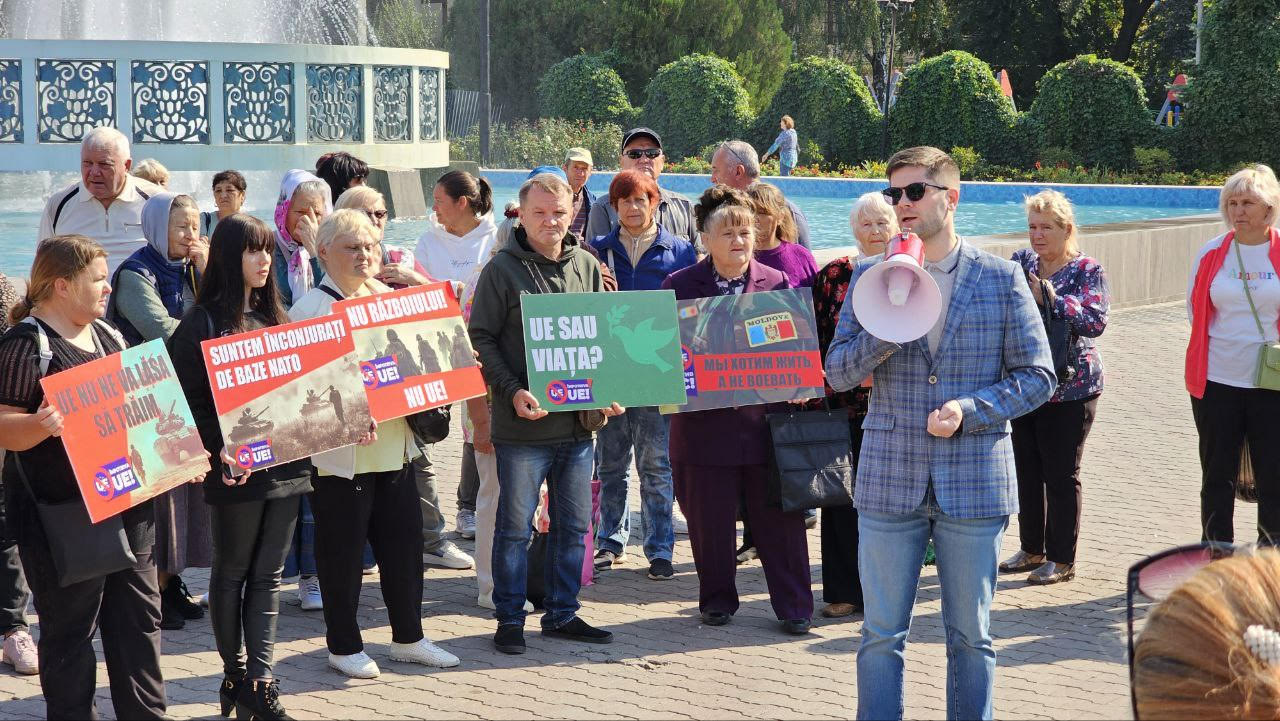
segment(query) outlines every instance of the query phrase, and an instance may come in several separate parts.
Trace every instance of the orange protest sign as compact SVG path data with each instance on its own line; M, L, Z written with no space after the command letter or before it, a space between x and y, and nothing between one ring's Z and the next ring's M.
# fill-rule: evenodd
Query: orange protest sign
M369 296L353 298L333 303L333 311L344 316L351 329L360 363L361 376L373 418L380 422L486 394L485 384L471 347L459 305L448 283L437 283Z

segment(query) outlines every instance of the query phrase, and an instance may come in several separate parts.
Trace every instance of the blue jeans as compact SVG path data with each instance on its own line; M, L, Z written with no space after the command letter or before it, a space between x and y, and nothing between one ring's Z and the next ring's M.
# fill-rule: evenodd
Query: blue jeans
M947 647L947 718L952 719L991 719L996 658L989 631L989 613L996 581L997 557L1008 522L1008 516L958 520L942 512L930 490L924 503L911 513L899 515L859 510L859 566L865 606L861 645L857 654L858 719L902 719L904 710L903 691L904 650L912 616L922 561L931 536L934 541Z
M597 550L607 550L619 555L623 553L630 536L630 512L628 494L628 484L633 448L640 479L642 522L645 532L643 549L647 560L652 561L658 558L671 560L674 542L672 473L668 452L669 417L665 416L655 407L629 407L623 415L611 418L606 426L598 432L597 446L599 465L601 518L596 540Z
M495 444L499 493L492 558L493 598L499 625L524 623L528 564L528 550L533 531L532 521L543 480L547 482L549 493L550 530L545 568L545 612L541 627L555 629L571 621L580 607L577 596L580 589L585 549L584 538L589 529L593 459L593 445L591 440L544 445Z
M300 500L300 511L295 531L293 543L286 558L282 578L289 578L297 575L312 577L317 574L314 551L315 533L315 523L311 509L308 495L301 495Z
M798 163L798 156L793 153L789 154L785 153L779 155L780 167L780 175L784 177L791 175L792 171Z

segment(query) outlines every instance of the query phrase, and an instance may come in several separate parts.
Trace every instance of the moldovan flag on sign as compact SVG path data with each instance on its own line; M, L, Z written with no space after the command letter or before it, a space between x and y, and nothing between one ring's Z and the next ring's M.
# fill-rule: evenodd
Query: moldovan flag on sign
M343 315L351 329L360 363L360 373L373 418L380 422L486 394L485 384L469 340L459 304L449 283L437 283L335 302L332 307L335 312Z
M62 439L90 519L96 523L206 474L210 469L209 460L163 342L157 339L40 379L46 397L64 417Z
M344 316L334 314L207 340L201 343L223 439L240 467L256 469L277 465L355 443L369 429L371 421L352 338Z

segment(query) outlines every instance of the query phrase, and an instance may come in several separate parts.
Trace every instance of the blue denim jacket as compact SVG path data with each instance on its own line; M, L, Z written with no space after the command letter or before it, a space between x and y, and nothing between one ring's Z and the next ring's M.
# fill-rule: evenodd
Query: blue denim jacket
M591 246L597 250L600 260L610 268L618 282L618 290L622 291L659 289L667 276L674 272L690 266L697 262L696 250L690 242L669 232L659 224L657 236L652 244L642 255L636 267L632 266L630 256L620 239L620 226L615 228L607 235L598 237L591 241Z

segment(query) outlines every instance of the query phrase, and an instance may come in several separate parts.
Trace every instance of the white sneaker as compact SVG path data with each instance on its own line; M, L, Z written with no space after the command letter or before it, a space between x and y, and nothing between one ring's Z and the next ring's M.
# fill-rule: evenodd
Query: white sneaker
M677 506L673 504L672 511L672 520L674 533L680 535L688 535L688 524L686 519Z
M204 593L197 599L197 603L204 608L209 608L209 593Z
M476 532L476 520L474 510L461 509L457 512L456 521L456 531L461 538L470 540L475 538Z
M429 552L423 554L424 563L454 569L469 569L474 567L474 558L449 541L445 539L437 552L433 553Z
M318 577L313 576L308 578L300 578L298 588L298 596L300 604L302 610L306 611L323 610L323 602Z
M18 630L3 639L3 644L0 648L0 663L11 665L17 673L25 675L35 675L39 673L39 665L38 652L35 641L26 630Z
M428 666L440 668L448 668L458 666L460 661L456 656L440 648L425 637L415 643L403 644L392 642L390 646L390 658L395 661L422 664Z
M492 610L496 610L496 606L492 599L492 595L485 595L477 596L477 603L480 607ZM524 604L524 611L527 613L532 613L536 610L532 603L526 600Z
M337 655L330 653L328 657L328 665L332 668L349 677L367 679L377 678L381 673L376 663L364 651L355 654L347 655Z

